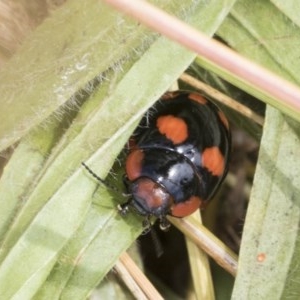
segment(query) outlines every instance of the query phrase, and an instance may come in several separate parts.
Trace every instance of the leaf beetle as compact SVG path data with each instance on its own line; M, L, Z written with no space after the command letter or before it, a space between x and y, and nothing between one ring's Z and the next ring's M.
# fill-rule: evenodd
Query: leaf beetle
M170 225L165 216L169 215L180 218L190 215L199 208L203 208L216 192L227 173L229 160L231 139L228 121L223 112L213 103L205 97L195 92L180 91L166 93L147 111L134 132L128 143L128 153L125 164L125 186L130 196L130 200L117 206L121 214L126 214L130 207L145 217L144 227L150 227L149 217L153 216L159 219L161 230L167 230ZM85 165L84 165L94 177L104 182Z

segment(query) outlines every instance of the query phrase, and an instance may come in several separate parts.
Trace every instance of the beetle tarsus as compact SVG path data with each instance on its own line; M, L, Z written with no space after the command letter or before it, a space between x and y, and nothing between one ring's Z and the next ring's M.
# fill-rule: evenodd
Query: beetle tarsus
M119 204L117 207L117 208L119 212L122 216L124 216L128 213L129 209L129 202L125 202L127 203Z
M161 230L166 232L167 231L168 231L171 225L169 221L167 220L166 216L161 216L159 219L159 226Z
M144 219L142 225L143 223L143 229L144 227L142 234L143 235L144 235L150 232L152 228L152 225L150 220L150 216L151 215L147 216Z

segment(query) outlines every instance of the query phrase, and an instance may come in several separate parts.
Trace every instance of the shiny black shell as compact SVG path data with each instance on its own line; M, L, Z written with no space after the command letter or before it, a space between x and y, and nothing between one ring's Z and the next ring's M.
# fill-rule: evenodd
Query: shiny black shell
M153 215L160 217L168 214L179 217L183 217L190 214L198 208L203 206L214 194L227 173L230 148L230 133L227 119L217 106L200 94L181 91L167 93L147 111L133 135L129 144L129 152L126 162L126 183L128 190L132 195L132 204L141 215ZM152 197L151 192L158 193ZM143 193L146 188L147 192Z

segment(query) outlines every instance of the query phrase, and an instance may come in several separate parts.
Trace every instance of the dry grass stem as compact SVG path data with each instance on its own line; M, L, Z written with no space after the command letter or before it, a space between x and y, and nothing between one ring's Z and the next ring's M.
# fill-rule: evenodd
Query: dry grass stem
M186 236L186 242L188 253L193 284L194 292L197 300L206 299L214 300L215 299L213 282L211 273L210 266L207 254L201 249L191 240ZM197 211L190 216L197 221L202 223L201 214Z
M163 298L154 287L152 284L140 269L126 252L120 256L119 261L116 265L116 269L118 273L121 272L121 276L125 283L135 296L138 299L145 299L162 300Z
M180 219L172 217L168 217L171 223L175 226L181 231L189 238L199 247L202 249L211 257L222 267L234 276L236 276L237 270L237 262L238 258L236 254L217 238L206 228L200 223L191 218Z
M208 95L209 95L214 98L214 99L238 112L248 118L260 125L263 126L264 122L264 118L257 114L249 108L247 106L243 105L219 91L204 83L185 73L181 75L180 79L186 83L198 89L203 91Z
M268 70L249 60L217 41L210 38L182 21L145 1L135 0L128 1L126 0L105 0L103 1L113 6L117 9L133 17L147 26L177 42L200 55L205 59L216 65L220 68L233 74L241 80L245 82L275 99L282 105L287 108L300 112L300 88L288 81L276 75Z

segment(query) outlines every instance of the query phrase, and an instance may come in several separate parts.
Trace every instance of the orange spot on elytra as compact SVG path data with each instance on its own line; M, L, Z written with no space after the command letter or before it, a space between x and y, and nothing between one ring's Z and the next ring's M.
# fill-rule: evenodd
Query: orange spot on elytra
M164 116L160 116L157 120L156 124L160 133L163 134L170 140L175 144L178 144L183 142L187 139L188 135L188 130L186 122L182 119L174 116L172 115L168 115Z
M200 206L202 202L202 201L199 197L195 196L191 196L189 200L176 204L175 203L171 209L171 215L177 217L184 217L189 215L196 211Z
M188 98L197 102L201 104L206 104L207 102L207 100L202 96L198 94L192 93L191 92L188 96Z
M144 155L143 151L138 149L131 152L128 156L126 160L126 173L128 177L129 180L134 180L140 176L142 167L142 163L144 156Z
M224 158L218 147L214 146L214 147L207 148L203 151L202 156L202 162L203 166L209 170L214 176L219 176L223 174L224 170Z

